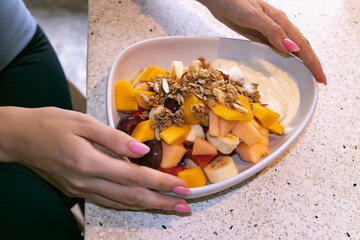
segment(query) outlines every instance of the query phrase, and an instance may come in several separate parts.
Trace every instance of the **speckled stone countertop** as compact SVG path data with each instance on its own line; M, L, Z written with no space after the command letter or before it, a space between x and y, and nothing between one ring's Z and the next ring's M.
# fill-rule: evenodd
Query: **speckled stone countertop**
M85 212L85 236L87 240L94 239L360 239L360 78L360 0L270 0L269 3L283 10L308 39L321 60L328 79L328 87L319 86L319 96L317 108L307 128L285 153L265 169L251 178L229 189L210 196L188 201L193 210L192 214L176 214L157 211L147 211L137 212L108 209L86 201ZM204 7L192 0L91 0L89 6L89 29L87 79L88 113L106 124L105 95L106 78L113 60L120 51L131 44L141 40L160 36L187 35L200 35L242 38L237 34L215 20Z

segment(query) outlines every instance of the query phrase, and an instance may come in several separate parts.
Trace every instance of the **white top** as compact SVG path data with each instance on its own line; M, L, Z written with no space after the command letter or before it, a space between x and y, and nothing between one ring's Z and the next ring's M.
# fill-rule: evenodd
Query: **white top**
M16 57L25 47L31 39L35 33L37 24L36 21L26 7L22 0L0 0L0 31L1 35L0 40L0 71Z

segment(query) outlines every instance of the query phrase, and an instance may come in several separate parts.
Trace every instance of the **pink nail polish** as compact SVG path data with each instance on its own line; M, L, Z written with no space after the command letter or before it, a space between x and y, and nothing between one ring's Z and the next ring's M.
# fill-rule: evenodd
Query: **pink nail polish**
M132 152L138 154L143 155L149 152L150 150L150 148L146 145L140 142L133 140L131 140L128 144L128 149Z
M285 38L282 43L283 43L284 46L291 52L296 52L300 51L300 49L298 45L294 42L291 40L287 38Z
M323 83L326 87L327 83L327 78L324 72L323 75Z
M179 194L183 195L187 195L191 194L191 190L185 187L179 186L173 188L173 192Z
M191 210L190 206L189 206L186 204L177 204L173 209L174 211L181 212L191 212Z

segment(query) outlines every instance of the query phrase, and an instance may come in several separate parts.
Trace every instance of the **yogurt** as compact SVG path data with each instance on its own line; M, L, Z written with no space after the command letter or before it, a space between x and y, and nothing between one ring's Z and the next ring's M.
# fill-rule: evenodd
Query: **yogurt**
M267 105L266 107L280 115L279 121L284 129L284 133L291 131L291 121L295 116L299 108L300 102L300 94L299 89L292 76L291 76L285 71L262 59L258 59L247 61L237 61L219 58L211 62L211 67L218 69L229 75L236 81L238 81L243 84L244 89L250 93L255 90L252 85L252 83L258 84L257 90L260 92L260 102Z

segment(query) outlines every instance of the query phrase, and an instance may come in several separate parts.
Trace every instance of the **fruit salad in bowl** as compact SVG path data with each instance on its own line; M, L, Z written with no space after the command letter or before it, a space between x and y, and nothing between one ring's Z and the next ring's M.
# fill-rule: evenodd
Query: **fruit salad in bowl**
M208 182L214 184L238 175L239 170L232 156L238 154L241 160L255 164L268 154L269 140L269 132L282 136L283 128L279 122L280 115L269 109L260 102L261 96L257 88L259 84L251 83L247 87L242 72L226 74L221 69L214 69L203 57L192 61L189 66L184 66L182 61L173 61L168 71L157 66L149 66L139 71L131 81L121 79L115 83L115 91L116 109L125 115L117 123L117 128L149 146L151 151L143 157L129 160L132 162L172 174L184 180L189 188L195 188L205 186Z
M265 45L232 39L201 37L169 37L148 40L132 45L119 54L110 71L107 88L107 112L109 125L126 133L149 146L151 151L139 159L128 159L134 163L152 168L177 176L186 182L192 193L185 198L196 198L221 191L246 179L264 168L284 152L303 130L310 119L315 107L317 98L316 84L310 72L300 60L293 56L280 54Z

